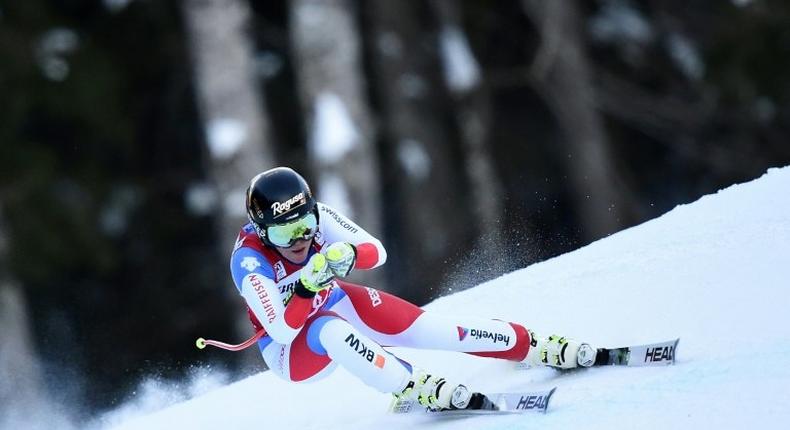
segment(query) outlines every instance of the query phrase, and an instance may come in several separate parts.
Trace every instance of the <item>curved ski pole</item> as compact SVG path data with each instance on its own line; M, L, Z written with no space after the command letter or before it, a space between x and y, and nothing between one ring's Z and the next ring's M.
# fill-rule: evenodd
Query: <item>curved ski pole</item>
M201 338L198 338L195 343L198 349L204 349L208 345L227 350L234 351L240 351L245 349L254 344L267 333L264 329L257 332L250 338L239 344L230 344L219 341Z

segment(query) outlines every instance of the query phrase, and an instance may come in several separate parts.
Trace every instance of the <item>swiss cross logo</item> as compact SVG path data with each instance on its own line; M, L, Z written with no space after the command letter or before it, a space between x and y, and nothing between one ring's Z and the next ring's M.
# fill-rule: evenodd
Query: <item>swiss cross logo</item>
M463 341L466 337L468 335L469 329L458 326L457 327L459 339L461 341Z
M254 271L256 269L261 266L261 264L256 257L248 256L244 257L240 264L240 266L250 272Z

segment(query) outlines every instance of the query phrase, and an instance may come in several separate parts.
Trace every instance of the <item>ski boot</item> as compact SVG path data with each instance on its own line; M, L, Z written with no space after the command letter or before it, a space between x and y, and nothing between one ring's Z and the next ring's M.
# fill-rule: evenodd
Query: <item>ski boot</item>
M395 401L406 400L416 400L423 406L433 411L461 409L492 409L496 407L482 394L472 392L464 385L450 382L443 378L429 374L415 368L412 377L401 393L394 393Z
M556 335L552 335L545 338L540 337L530 330L529 333L531 340L529 351L524 361L532 366L548 366L563 369L570 369L578 367L589 367L593 366L596 360L597 350L586 343L579 342Z

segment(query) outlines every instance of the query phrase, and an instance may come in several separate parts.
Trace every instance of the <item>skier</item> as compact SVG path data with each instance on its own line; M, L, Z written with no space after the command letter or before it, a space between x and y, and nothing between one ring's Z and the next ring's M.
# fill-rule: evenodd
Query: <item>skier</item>
M564 369L591 366L595 360L596 349L587 344L557 336L541 337L519 324L481 318L460 317L429 312L391 294L341 280L354 270L369 270L385 264L387 254L381 242L331 207L315 200L306 181L291 168L278 167L259 174L252 179L246 194L248 222L239 232L231 257L231 271L236 286L246 301L250 318L260 337L257 344L268 367L283 379L296 382L317 380L340 365L371 387L399 398L415 399L431 410L468 408L474 395L467 387L416 367L385 350L383 345L454 351Z

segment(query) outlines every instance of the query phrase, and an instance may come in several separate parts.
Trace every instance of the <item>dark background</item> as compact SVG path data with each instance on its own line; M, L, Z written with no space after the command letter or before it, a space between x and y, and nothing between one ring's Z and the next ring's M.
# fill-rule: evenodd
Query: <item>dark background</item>
M575 93L550 71L544 81L529 76L548 34L526 11L530 2L465 0L452 3L481 73L478 94L484 94L488 122L484 144L501 191L495 225L475 215L469 191L472 181L464 167L472 155L461 145L462 124L453 113L461 103L442 82L435 36L440 20L435 2L400 2L396 10L380 2L346 1L358 28L366 103L374 121L375 171L381 182L380 210L383 223L379 233L391 256L377 285L422 305L447 291L466 288L518 268L576 249L598 238L658 216L676 206L790 162L790 5L783 1L558 1L578 14L574 26L588 65L580 79L594 90L592 108L606 134L606 170L619 191L611 200L600 195L607 183L590 182L590 192L578 190L586 168L571 161L580 148L568 145L577 123L560 115ZM245 309L233 286L227 268L232 237L220 237L217 211L196 212L186 203L189 187L213 181L196 91L197 85L184 15L191 2L141 0L128 2L24 0L0 2L0 203L5 249L0 259L3 286L21 291L22 319L29 324L30 359L40 363L39 378L51 397L84 405L83 415L120 405L143 378L179 379L198 368L226 369L235 378L264 369L264 364L229 352L195 350L193 343L198 335L236 341L252 333L238 328ZM385 13L396 26L410 26L403 60L425 71L431 96L423 120L440 126L442 138L429 142L448 155L438 162L455 175L449 182L433 181L442 199L419 201L398 186L403 177L391 153L396 140L385 95L391 83L378 66L375 19ZM251 2L247 34L256 55L276 60L274 68L255 82L268 119L273 156L260 170L279 164L293 165L312 181L320 177L308 161L307 130L289 32L289 2ZM454 241L443 242L430 261L419 257L420 237L402 233L411 220L399 212L418 204L427 215L419 230L444 229L448 218L459 222ZM583 199L600 200L605 224L596 224ZM22 336L5 325L6 335Z

